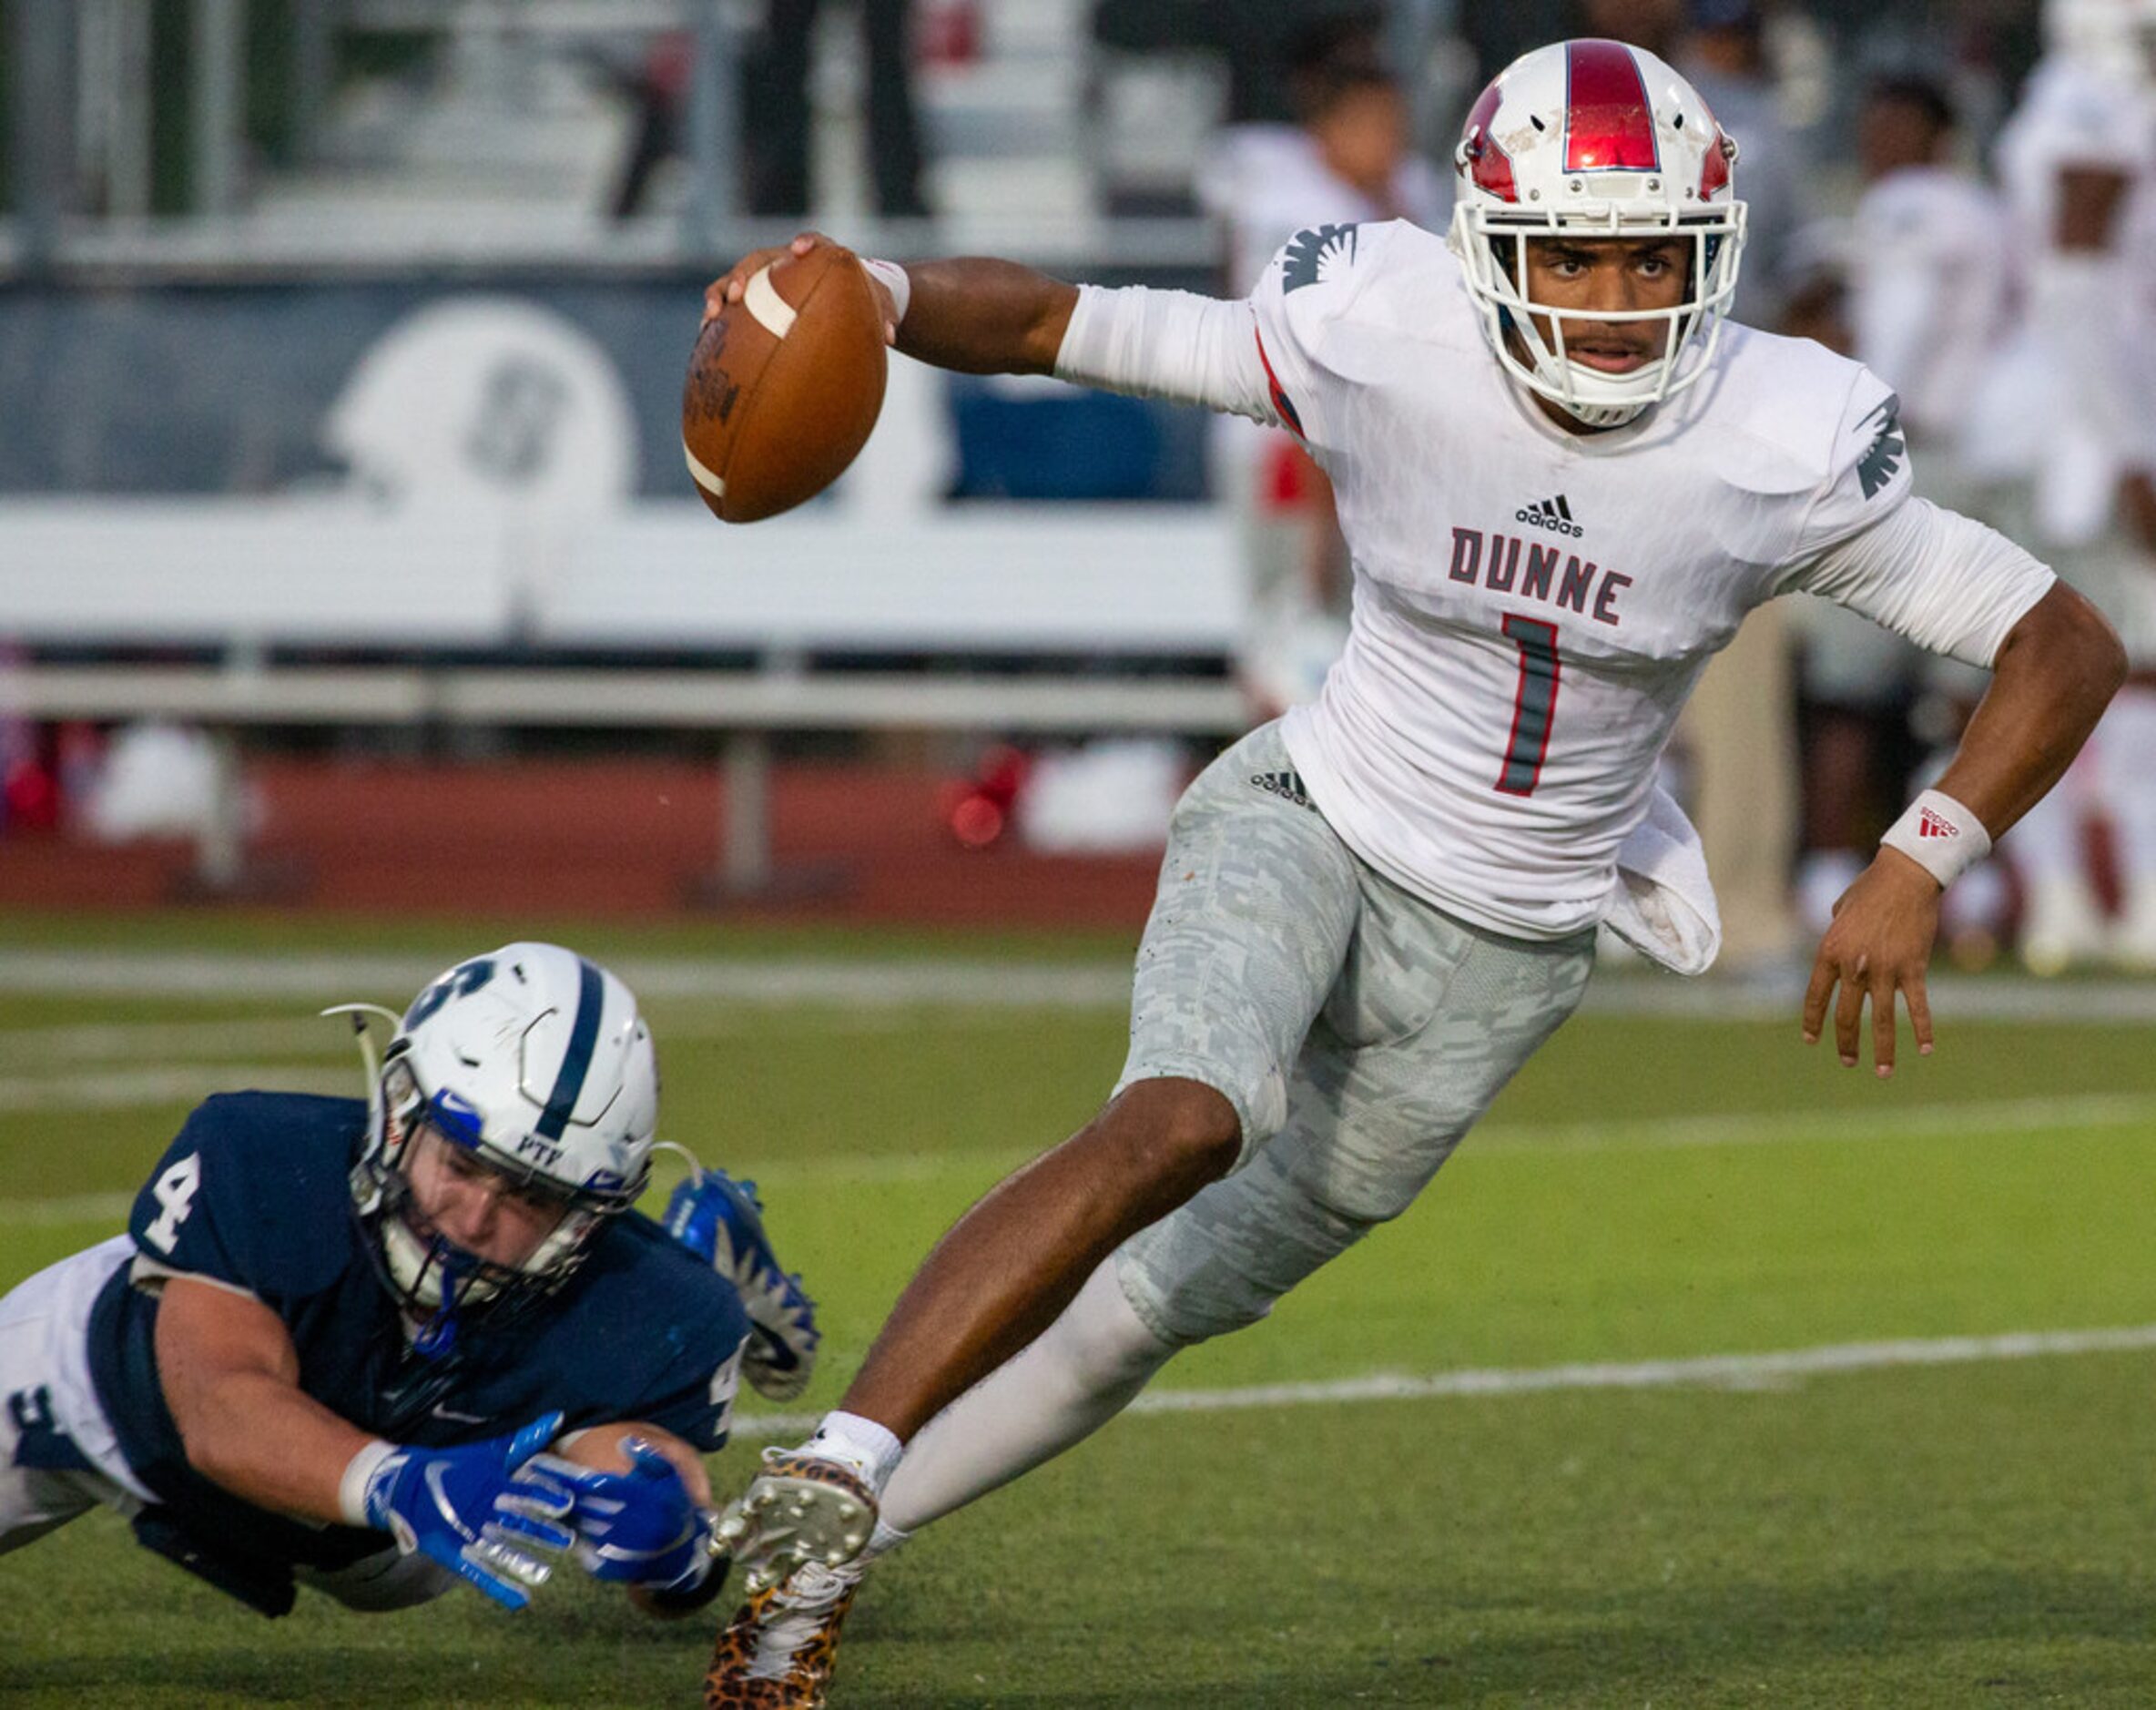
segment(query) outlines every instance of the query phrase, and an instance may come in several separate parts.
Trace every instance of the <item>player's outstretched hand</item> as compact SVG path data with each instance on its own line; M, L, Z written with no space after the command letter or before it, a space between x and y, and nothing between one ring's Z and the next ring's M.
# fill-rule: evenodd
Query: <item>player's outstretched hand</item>
M796 1568L810 1561L832 1567L850 1560L867 1545L877 1518L878 1502L867 1485L849 1467L819 1456L773 1448L764 1451L762 1471L721 1516L715 1533L717 1545L744 1565L747 1590L752 1594L787 1577Z
M1862 1014L1867 997L1872 1010L1873 1058L1878 1076L1890 1076L1896 1059L1897 997L1906 1003L1920 1054L1931 1053L1933 1035L1925 977L1937 929L1941 892L1939 883L1923 868L1894 849L1883 849L1836 904L1834 920L1820 946L1802 1007L1802 1034L1806 1044L1818 1042L1830 1000L1834 998L1834 1032L1840 1059L1845 1067L1857 1064Z
M815 249L835 241L814 231L799 234L786 246L760 249L741 259L706 289L701 324L707 324L745 296L748 281L762 269L790 259L807 255ZM897 310L889 288L870 272L869 280L882 310L887 343L896 340Z
M510 1435L449 1449L399 1448L374 1469L364 1488L365 1512L369 1524L392 1532L403 1553L422 1552L511 1609L522 1609L552 1570L540 1552L559 1552L572 1547L575 1535L562 1522L572 1512L573 1499L567 1489L526 1468L557 1434L563 1415L554 1411Z
M621 1445L631 1464L625 1472L603 1471L547 1455L533 1465L573 1493L575 1560L595 1578L676 1594L696 1589L710 1571L716 1559L708 1544L718 1516L697 1503L679 1471L657 1448L639 1438L628 1438Z

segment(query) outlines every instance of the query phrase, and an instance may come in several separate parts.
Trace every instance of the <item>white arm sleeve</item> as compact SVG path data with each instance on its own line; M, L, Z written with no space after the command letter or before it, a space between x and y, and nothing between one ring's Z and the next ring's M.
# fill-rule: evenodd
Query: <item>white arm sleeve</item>
M1135 396L1165 398L1271 423L1277 419L1268 401L1267 379L1258 350L1255 312L1247 300L1221 300L1179 290L1082 286L1053 371L1063 379Z
M1984 524L1913 496L1869 527L1837 543L1800 569L1788 585L1831 599L1933 651L1988 670L2009 630L2054 584L2053 573L2017 545Z

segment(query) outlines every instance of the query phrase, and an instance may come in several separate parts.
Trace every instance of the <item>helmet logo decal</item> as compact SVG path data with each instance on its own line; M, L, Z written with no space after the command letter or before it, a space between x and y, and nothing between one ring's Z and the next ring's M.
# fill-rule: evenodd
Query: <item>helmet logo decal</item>
M1705 153L1698 188L1700 199L1704 202L1729 186L1731 179L1731 162L1736 152L1734 146L1716 124L1714 130L1714 141Z
M483 1136L483 1118L476 1106L453 1090L442 1089L434 1093L428 1103L430 1120L446 1137L468 1148L479 1145Z
M1585 39L1567 43L1566 171L1659 171L1660 153L1649 97L1636 60L1625 46L1609 40Z
M1507 202L1518 202L1519 197L1511 159L1497 143L1489 129L1501 103L1501 85L1494 81L1481 95L1468 118L1460 148L1463 162L1477 188Z
M452 998L470 995L490 983L495 966L491 959L481 958L461 964L425 989L414 1001L402 1020L400 1032L407 1033L425 1023Z
M534 1133L548 1140L561 1139L581 1094L592 1062L604 1002L604 991L600 972L589 961L580 960L578 997L571 1036L554 1085Z

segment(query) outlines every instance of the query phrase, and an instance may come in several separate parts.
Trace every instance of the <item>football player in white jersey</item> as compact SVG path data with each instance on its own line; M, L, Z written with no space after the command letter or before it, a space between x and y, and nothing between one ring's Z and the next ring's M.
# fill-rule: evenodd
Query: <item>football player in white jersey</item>
M1318 701L1247 735L1195 781L1178 807L1134 976L1130 1059L1099 1116L991 1192L941 1240L901 1297L839 1408L798 1450L776 1451L719 1528L748 1569L749 1599L719 1638L706 1691L711 1705L821 1704L841 1621L868 1561L911 1531L1043 1461L1112 1418L1180 1348L1257 1321L1293 1286L1410 1203L1507 1080L1579 1003L1603 921L1673 968L1703 969L1719 933L1692 828L1653 785L1658 758L1693 679L1753 605L1809 588L1995 674L1953 763L1888 835L1825 934L1803 1004L1802 1030L1856 1065L1866 1003L1877 1074L1892 1071L1897 1001L1930 1049L1924 978L1945 883L2056 780L2123 674L2118 640L2095 609L1994 532L1913 497L1893 394L1858 365L1815 346L1723 324L1744 232L1728 141L1698 96L1663 61L1610 41L1572 41L1531 52L1499 76L1467 119L1450 240L1395 221L1300 234L1246 301L1070 286L995 260L866 266L886 290L900 351L953 369L1033 372L1206 403L1294 431L1332 477L1356 576L1351 636ZM707 311L743 297L775 249L741 261L707 293Z
M2019 830L2009 852L2021 870L2028 896L2020 945L2024 961L2041 972L2099 959L2156 969L2156 773L2145 758L2156 742L2156 0L2052 0L2047 7L2047 51L1998 141L1997 160L2027 269L2024 327L1988 375L1971 410L1969 461L1988 473L2019 479L2029 511L2026 536L2120 627L2134 673L2065 785ZM2109 820L2125 904L2115 921L2102 915L2083 858L2085 820Z

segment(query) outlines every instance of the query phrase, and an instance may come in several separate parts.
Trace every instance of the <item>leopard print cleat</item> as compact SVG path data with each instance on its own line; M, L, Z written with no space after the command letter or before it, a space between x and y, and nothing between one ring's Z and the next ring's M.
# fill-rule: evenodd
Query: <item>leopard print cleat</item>
M715 1530L717 1547L733 1555L746 1570L746 1590L752 1594L781 1581L795 1568L811 1562L831 1565L851 1560L869 1543L877 1517L877 1499L853 1467L820 1456L774 1448L765 1450L761 1469L745 1491L723 1513Z
M839 1633L867 1567L858 1560L833 1569L814 1562L802 1565L780 1583L753 1593L719 1635L703 1688L705 1710L823 1710L834 1665Z

